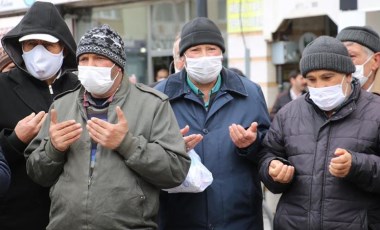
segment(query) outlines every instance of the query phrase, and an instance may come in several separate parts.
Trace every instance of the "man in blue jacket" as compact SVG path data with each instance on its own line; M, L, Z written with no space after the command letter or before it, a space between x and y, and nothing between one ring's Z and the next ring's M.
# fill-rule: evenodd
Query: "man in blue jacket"
M183 230L214 229L226 230L243 229L263 229L262 210L262 193L256 165L256 156L264 136L270 124L266 103L260 87L246 78L242 78L222 66L223 53L225 49L224 40L218 27L209 18L196 18L184 25L181 33L180 54L185 63L185 68L180 72L170 76L167 80L155 87L168 95L180 127L188 125L185 140L188 150L192 148L200 155L202 162L213 174L214 181L203 193L185 193L171 194L163 193L161 197L160 218L160 229L179 229ZM194 147L198 139L202 141Z

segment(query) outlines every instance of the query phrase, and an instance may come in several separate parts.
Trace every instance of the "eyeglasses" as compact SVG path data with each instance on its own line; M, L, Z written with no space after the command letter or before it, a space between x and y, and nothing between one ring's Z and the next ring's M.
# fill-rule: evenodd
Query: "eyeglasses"
M27 40L22 42L22 48L24 52L28 52L30 51L38 45L40 45L44 46L45 49L54 54L58 54L59 53L62 51L62 46L59 42L55 43L51 43L46 41L40 40Z

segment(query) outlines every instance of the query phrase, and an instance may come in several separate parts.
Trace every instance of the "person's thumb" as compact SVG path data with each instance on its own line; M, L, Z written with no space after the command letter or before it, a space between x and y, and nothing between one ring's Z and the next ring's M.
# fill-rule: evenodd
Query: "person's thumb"
M340 156L344 154L345 152L345 150L340 148L337 148L334 153L336 156Z
M116 111L118 119L118 123L125 122L126 122L126 119L123 112L118 105L116 108Z
M185 127L180 130L182 136L184 136L188 133L190 128L189 127L187 124Z
M256 132L257 132L258 123L257 122L253 122L252 124L251 122L251 126L249 128L250 131L255 133Z
M55 109L51 109L50 114L50 119L51 117L50 121L51 119L51 124L57 124L57 113Z

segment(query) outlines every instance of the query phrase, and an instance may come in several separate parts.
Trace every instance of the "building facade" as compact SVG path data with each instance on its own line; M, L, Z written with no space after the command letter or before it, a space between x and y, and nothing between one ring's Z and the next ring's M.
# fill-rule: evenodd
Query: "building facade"
M219 26L226 41L225 66L238 68L243 71L248 78L261 85L270 109L278 92L286 88L287 74L293 69L298 68L298 64L303 48L316 37L322 35L335 36L342 28L352 25L368 25L380 33L380 24L376 22L380 17L380 1L365 0L224 0L207 0L207 16ZM160 68L169 66L172 59L172 45L175 38L185 23L197 15L197 0L49 0L56 4L70 28L77 42L88 29L101 24L108 24L119 32L124 40L128 59L126 69L127 76L135 75L139 82L148 83L153 82L155 71ZM0 0L0 38L21 20L22 16L35 0Z

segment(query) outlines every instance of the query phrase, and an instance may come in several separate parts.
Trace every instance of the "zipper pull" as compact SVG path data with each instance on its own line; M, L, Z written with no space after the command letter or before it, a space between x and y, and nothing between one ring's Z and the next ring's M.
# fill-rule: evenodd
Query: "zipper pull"
M49 91L52 96L54 94L53 89L51 85L47 86L49 87Z
M88 182L88 187L92 186L91 185L92 180L92 176L90 176Z

